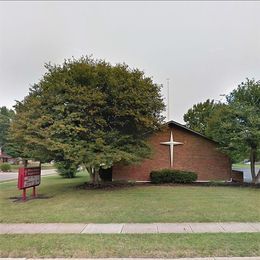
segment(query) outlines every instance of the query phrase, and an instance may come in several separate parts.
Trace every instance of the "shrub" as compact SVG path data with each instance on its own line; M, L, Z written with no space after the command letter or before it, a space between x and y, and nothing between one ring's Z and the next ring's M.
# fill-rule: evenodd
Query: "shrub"
M197 174L193 172L183 171L171 169L161 169L163 170L153 171L150 173L150 177L151 181L153 183L159 184L160 183L191 183L197 180Z
M3 172L7 172L11 170L11 165L7 163L4 163L0 164L0 170Z
M78 165L73 162L69 161L59 161L61 162L56 162L55 165L58 171L59 175L65 178L74 178L77 172L78 166Z

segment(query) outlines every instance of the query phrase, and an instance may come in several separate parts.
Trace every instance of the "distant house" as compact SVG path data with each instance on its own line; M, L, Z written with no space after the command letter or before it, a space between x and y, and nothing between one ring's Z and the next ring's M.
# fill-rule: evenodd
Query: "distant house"
M153 151L153 155L150 159L146 159L139 164L126 166L127 165L114 165L111 172L111 180L123 180L146 181L150 181L150 171L166 168L170 168L180 170L196 172L198 176L198 181L204 181L217 180L228 181L235 180L234 173L231 168L231 161L229 157L218 149L218 143L217 143L203 135L188 128L174 121L170 121L162 127L162 129L151 136L148 141L150 144Z
M7 162L13 163L14 161L14 159L10 156L4 153L0 147L0 163L9 163Z

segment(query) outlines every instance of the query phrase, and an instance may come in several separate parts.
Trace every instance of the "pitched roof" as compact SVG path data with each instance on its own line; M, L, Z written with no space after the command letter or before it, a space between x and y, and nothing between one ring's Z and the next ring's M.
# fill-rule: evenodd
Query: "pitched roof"
M204 138L215 143L217 143L217 142L204 135L189 128L175 121L172 120L165 123L168 125L174 125L179 127L187 131L191 132Z
M0 151L0 158L4 158L11 159L12 157L8 155L3 152Z

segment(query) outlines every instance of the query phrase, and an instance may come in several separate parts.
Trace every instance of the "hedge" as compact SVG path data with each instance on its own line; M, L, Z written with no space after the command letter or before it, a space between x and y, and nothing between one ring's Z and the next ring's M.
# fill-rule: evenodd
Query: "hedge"
M150 176L151 182L156 184L163 183L191 183L197 180L197 174L193 172L185 171L170 169L161 169L163 170L152 171L150 174Z

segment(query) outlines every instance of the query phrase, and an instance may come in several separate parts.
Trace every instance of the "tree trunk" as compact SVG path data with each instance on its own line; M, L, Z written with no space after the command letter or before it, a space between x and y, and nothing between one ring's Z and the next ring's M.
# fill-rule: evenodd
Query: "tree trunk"
M255 167L256 153L256 149L252 148L251 147L250 158L250 166L251 170L252 182L256 183L257 179L257 177L255 171Z
M94 179L93 183L95 184L99 184L100 179L99 178L99 168L94 168Z
M90 178L90 182L93 184L99 184L100 180L99 172L99 168L92 167L88 167L87 170L89 172Z
M258 184L260 183L260 170L259 168L258 173L255 179L255 183Z
M89 174L91 183L94 183L94 172L93 167L88 167L86 168Z
M26 158L23 162L24 164L24 168L27 168L28 164L28 160Z

